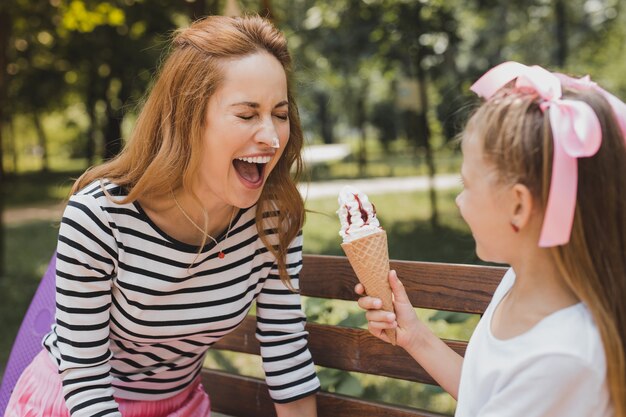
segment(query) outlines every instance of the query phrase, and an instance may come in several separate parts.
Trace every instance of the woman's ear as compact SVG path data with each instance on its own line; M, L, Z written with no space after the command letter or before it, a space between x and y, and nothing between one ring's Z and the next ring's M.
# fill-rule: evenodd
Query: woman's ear
M533 209L534 201L532 194L526 185L518 183L511 188L512 205L511 203L511 224L514 230L520 230L527 226L530 220Z

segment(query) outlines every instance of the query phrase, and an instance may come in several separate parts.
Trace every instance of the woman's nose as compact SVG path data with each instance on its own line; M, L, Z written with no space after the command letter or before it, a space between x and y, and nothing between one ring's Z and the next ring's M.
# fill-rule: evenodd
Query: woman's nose
M277 149L280 148L280 140L276 134L274 132L274 135L265 135L257 137L257 142L265 145L271 148Z
M280 148L280 140L278 136L278 133L273 124L273 123L269 122L264 124L261 129L257 134L256 139L258 143L261 143L267 146L275 149Z

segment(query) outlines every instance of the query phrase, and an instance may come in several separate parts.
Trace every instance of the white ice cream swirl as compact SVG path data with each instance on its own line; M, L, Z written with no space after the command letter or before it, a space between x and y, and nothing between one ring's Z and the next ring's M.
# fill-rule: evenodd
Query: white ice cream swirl
M376 212L375 208L366 195L355 188L348 185L341 190L338 198L339 208L337 213L341 223L341 227L339 234L345 243L368 235L379 231L382 229L376 216Z

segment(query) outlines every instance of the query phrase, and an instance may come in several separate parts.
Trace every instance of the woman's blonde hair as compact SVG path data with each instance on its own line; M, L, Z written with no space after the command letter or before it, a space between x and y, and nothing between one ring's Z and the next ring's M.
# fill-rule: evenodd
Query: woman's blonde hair
M599 119L602 130L602 144L596 155L578 159L578 190L574 220L570 240L567 244L550 248L553 259L571 289L590 311L600 332L606 355L608 384L616 417L626 417L626 197L626 152L625 141L609 104L601 95L592 89L582 90L564 89L563 98L582 101L590 105ZM483 139L483 153L487 161L493 164L502 182L510 184L521 183L528 187L541 209L545 210L551 179L553 152L553 141L548 112L540 109L540 97L533 91L523 91L507 86L476 110L468 123L467 130Z
M201 163L205 118L209 99L218 88L224 76L221 64L224 60L241 58L259 52L268 52L282 64L288 79L291 69L291 60L285 36L268 21L258 16L235 18L219 16L211 16L195 22L189 27L176 31L168 57L164 62L139 115L129 142L116 158L88 170L75 182L72 189L72 194L95 180L105 178L127 189L128 195L119 203L125 203L142 198L164 197L180 187L191 191ZM297 107L288 82L288 114L290 126L290 136L282 156L268 178L256 207L256 226L263 243L276 257L282 281L292 289L286 267L287 246L296 237L304 222L304 204L295 184L302 171L301 153L303 138ZM262 212L274 209L279 205L279 245L270 245Z

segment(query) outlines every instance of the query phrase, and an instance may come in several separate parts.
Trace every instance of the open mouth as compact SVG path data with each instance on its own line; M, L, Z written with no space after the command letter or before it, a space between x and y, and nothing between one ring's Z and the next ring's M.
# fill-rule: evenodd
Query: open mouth
M232 163L239 176L243 181L245 185L252 188L256 188L263 183L265 167L271 161L271 156L257 156L255 157L243 157L234 159Z

